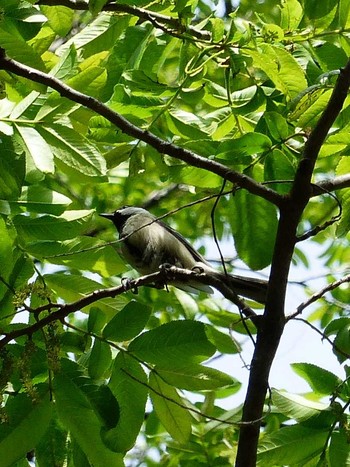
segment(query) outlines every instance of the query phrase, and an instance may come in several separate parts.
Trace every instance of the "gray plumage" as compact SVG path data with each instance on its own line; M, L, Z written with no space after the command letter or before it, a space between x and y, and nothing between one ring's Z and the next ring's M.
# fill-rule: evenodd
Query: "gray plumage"
M182 235L164 223L160 221L153 215L144 209L136 207L124 207L110 214L101 214L101 216L111 220L118 230L120 239L124 239L121 245L122 254L127 262L140 273L144 275L159 271L160 265L167 264L190 270L197 267L205 273L216 276L235 291L239 295L264 303L266 295L267 285L266 281L234 275L227 275L214 269L189 243ZM193 288L209 291L204 284L195 284ZM187 289L180 284L175 283L178 287Z

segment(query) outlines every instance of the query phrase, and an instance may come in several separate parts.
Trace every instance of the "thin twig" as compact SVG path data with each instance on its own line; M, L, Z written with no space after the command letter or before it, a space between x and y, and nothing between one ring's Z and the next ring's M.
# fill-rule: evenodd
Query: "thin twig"
M345 352L336 345L330 338L314 325L307 320L302 318L295 318L294 316L293 320L302 322L308 326L314 331L322 337L322 339L327 341L332 347L335 351L347 358L350 358L350 354L349 354Z
M294 318L299 315L309 306L314 303L321 298L327 293L335 289L345 283L350 282L350 274L346 276L329 284L317 292L315 293L309 298L298 306L296 312L286 318L287 321Z

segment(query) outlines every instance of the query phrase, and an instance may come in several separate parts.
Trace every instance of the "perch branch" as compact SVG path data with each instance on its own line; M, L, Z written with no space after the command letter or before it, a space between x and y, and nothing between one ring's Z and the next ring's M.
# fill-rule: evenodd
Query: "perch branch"
M248 307L242 299L240 299L230 287L216 277L209 274L199 273L195 271L173 267L169 268L161 268L159 272L154 273L147 275L128 281L126 285L121 285L114 287L97 290L71 303L66 304L50 303L34 309L29 310L38 316L45 311L49 311L50 313L33 324L2 334L0 341L0 350L6 346L10 341L21 336L30 336L44 327L57 320L62 321L69 315L82 309L104 298L114 298L129 290L136 291L139 287L154 284L160 284L159 287L163 287L169 280L169 274L171 274L171 280L185 282L189 282L194 280L199 283L212 286L222 293L224 297L228 299L237 305L246 318L250 319L257 327L259 323L259 318L252 309Z

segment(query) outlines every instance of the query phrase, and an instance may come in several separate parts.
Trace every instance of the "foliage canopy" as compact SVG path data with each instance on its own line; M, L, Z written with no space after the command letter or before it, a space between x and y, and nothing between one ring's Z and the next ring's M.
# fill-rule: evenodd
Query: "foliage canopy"
M27 466L32 451L37 466L112 466L135 465L223 466L342 465L350 463L348 406L350 393L348 360L350 352L349 284L350 166L349 160L350 4L347 0L290 0L255 2L243 0L235 12L227 1L225 13L215 14L217 3L195 0L118 2L102 0L0 0L0 176L0 376L1 398L0 455L2 466ZM131 282L138 293L125 289L122 276L135 277L118 254L115 230L95 213L109 212L125 204L143 206L166 220L205 252L206 237L232 242L231 255L224 263L229 272L238 263L269 276L270 285L265 311L258 303L228 302L215 295L194 297L178 289L160 290L143 286L151 282L147 277ZM335 374L305 361L292 367L310 386L310 395L268 389L269 370L285 325L313 306L305 322L328 341L341 366ZM329 269L324 289L315 291L305 283L305 300L291 316L285 317L284 302L290 262L312 268L307 250L313 241L322 248L324 264ZM255 341L245 405L224 410L222 400L238 391L242 383L234 377L243 339ZM232 369L226 373L216 370L214 357L228 354ZM220 254L212 260L221 266Z

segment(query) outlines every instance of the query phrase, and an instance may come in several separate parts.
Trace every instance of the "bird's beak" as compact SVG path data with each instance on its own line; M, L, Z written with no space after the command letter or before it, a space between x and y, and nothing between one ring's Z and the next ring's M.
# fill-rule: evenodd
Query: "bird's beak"
M113 213L100 213L99 216L103 217L109 220L113 221L114 215Z

